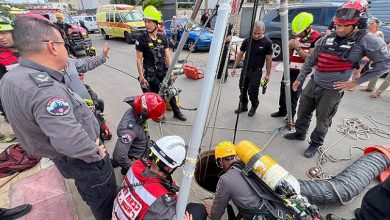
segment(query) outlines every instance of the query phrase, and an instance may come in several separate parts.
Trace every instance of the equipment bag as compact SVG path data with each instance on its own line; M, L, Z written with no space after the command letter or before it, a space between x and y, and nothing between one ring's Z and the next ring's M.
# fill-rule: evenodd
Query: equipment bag
M203 72L199 72L199 71L195 66L187 65L189 64L184 64L183 67L184 73L186 77L190 78L195 80L200 79L204 77L204 73Z
M40 161L41 157L36 157L26 154L28 153L22 149L21 144L17 143L18 144L13 144L8 147L1 153L0 154L0 178L12 175L12 174L26 170L34 166Z

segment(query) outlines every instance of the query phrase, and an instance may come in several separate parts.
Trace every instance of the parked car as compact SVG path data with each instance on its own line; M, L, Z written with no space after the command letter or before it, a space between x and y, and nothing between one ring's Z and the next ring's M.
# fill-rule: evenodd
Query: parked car
M208 51L210 48L213 35L208 29L202 27L202 25L196 22L193 25L192 29L189 34L186 44L186 48L189 49L196 41L196 43L192 48L196 51ZM183 33L183 31L187 23L188 19L184 18L177 19L177 20L180 26L178 33L178 40L180 40ZM170 28L171 20L166 20L165 22L164 20L165 31L168 41L170 38L171 33Z
M321 32L325 32L329 25L332 21L335 14L337 10L341 5L340 3L319 2L317 3L309 3L293 4L289 5L288 10L289 8L288 14L289 30L291 30L291 26L291 22L296 15L302 12L307 12L312 13L314 17L314 21L312 25L313 28ZM273 60L281 60L283 55L282 54L281 27L280 17L279 12L279 7L275 7L277 8L270 9L265 15L263 19L266 29L265 37L266 36L271 39L273 43ZM385 42L390 43L390 27L385 25L382 21L379 28L384 33L385 37ZM290 32L290 40L292 37L291 31Z
M79 16L74 16L72 17L74 21L75 21L90 33L94 33L94 32L99 30L97 25L96 16L86 15L83 15Z

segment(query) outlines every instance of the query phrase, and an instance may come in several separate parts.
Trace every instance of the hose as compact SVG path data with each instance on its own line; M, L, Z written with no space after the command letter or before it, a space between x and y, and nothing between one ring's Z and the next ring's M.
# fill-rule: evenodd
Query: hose
M349 202L365 188L369 185L371 181L379 175L383 171L389 167L390 163L390 159L385 155L379 152L375 152L364 155L344 170L344 171L330 179L326 180L301 180L299 181L301 189L301 195L307 197L311 203L320 204L345 204Z

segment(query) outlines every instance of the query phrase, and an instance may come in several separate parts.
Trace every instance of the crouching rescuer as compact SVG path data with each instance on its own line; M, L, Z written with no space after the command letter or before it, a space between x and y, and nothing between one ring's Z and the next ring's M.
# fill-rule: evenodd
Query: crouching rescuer
M218 182L214 201L211 207L206 205L209 215L214 220L221 219L229 201L232 200L239 210L238 219L257 219L262 220L285 219L320 219L318 208L314 205L309 203L307 199L300 195L300 186L298 180L290 174L274 160L268 155L262 155L260 148L248 141L242 141L236 146L230 142L222 142L218 144L215 150L216 165L226 171L220 178Z
M178 197L179 187L176 185L171 176L175 170L183 164L186 155L185 142L180 136L167 136L158 140L150 146L150 150L142 159L136 160L127 173L122 183L121 188L114 202L114 206L112 215L114 219L126 220L127 219L138 219L151 220L174 219L176 214L176 204ZM207 213L203 204L189 203L186 208L187 212L185 219L202 220L207 218ZM188 212L193 218L189 218Z
M117 131L118 139L114 149L112 163L114 167L120 166L122 175L126 175L127 172L132 163L132 159L140 159L148 148L150 143L148 129L148 124L147 120L151 119L156 122L160 121L165 112L165 104L163 99L157 94L148 92L134 97L127 97L124 101L130 105L130 107L123 116L117 127Z

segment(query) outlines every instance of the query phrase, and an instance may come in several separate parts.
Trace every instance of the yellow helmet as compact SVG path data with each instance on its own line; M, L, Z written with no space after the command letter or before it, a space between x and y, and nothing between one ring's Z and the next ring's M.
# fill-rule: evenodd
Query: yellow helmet
M217 159L227 157L227 156L236 155L235 146L232 142L228 141L225 141L218 144L215 149L215 158Z
M145 19L157 21L157 23L160 23L162 20L162 16L161 12L157 10L154 6L150 5L148 6L144 9L144 14L143 18Z
M313 23L314 19L313 15L310 13L304 12L302 12L295 16L292 22L292 31L293 35L297 35L301 33L305 30Z
M7 23L0 23L0 32L11 31L13 31L13 28L11 24Z
M55 12L55 17L58 18L63 18L63 14L59 12L57 12L56 14Z

